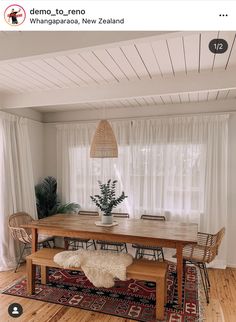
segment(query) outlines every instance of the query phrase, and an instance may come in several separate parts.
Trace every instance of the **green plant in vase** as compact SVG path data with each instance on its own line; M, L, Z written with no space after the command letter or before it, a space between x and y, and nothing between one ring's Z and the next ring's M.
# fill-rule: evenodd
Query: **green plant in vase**
M119 197L116 197L116 186L117 180L111 181L111 179L110 179L104 184L100 182L102 181L98 181L100 190L100 195L97 194L93 196L90 196L91 199L95 204L102 212L102 223L107 224L111 224L112 222L112 209L116 207L127 198L123 190Z

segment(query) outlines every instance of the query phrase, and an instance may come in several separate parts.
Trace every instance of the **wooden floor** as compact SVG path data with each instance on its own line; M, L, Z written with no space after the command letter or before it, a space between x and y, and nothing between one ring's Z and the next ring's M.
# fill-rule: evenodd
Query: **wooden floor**
M60 305L52 304L23 298L0 294L0 322L6 322L10 321L25 322L77 322L132 322L134 321L93 312L82 310L76 308L64 307ZM227 268L226 270L210 269L209 271L211 282L211 293L210 304L205 309L205 314L206 322L236 322L236 269ZM11 272L0 272L0 289L3 289L25 275L25 266L21 266L18 273ZM22 316L16 319L8 316L8 306L15 302L22 304L24 312Z

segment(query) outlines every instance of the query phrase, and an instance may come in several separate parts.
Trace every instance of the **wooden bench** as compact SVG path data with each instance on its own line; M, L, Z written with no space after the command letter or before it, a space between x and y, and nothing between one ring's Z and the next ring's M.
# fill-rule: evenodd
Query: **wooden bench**
M156 283L156 317L159 321L164 319L164 306L166 302L167 296L167 286L166 282L167 270L167 264L163 262L157 262L141 259L132 261L134 262L131 265L127 267L127 279L133 279L151 281ZM48 268L53 267L62 269L62 267L56 264L53 260L54 256L60 252L64 249L56 249L44 248L26 257L27 281L27 290L30 295L35 293L35 287L36 265L39 265L41 268L41 284L47 284L48 280ZM75 270L80 271L83 269L76 267L65 268L69 270Z

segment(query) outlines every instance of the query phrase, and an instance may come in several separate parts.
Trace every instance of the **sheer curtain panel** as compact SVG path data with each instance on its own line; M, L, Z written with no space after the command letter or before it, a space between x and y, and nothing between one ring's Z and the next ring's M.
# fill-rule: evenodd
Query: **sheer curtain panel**
M96 159L89 157L92 138L96 128L97 123L84 123L76 125L57 125L57 149L58 153L57 157L58 181L59 191L62 198L63 202L67 202L71 201L78 202L84 209L94 209L94 204L90 201L90 196L99 193L98 180L104 182L109 179L118 180L117 187L117 194L124 190L129 196L129 202L124 202L120 209L123 211L131 211L130 204L132 196L129 192L130 190L130 180L129 175L131 160L131 155L129 147L129 142L131 123L129 122L113 123L113 127L119 147L119 158L111 159Z
M17 254L13 240L9 233L8 224L8 216L14 212L25 211L35 218L36 214L33 175L28 130L27 120L19 117L2 112L0 112L0 199L0 270L6 270L15 267L15 262Z

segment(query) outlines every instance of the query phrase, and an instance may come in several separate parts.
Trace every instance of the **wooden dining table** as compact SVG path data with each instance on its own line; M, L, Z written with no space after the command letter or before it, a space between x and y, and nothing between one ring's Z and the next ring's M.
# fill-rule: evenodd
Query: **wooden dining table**
M193 243L197 243L197 237L198 225L194 223L187 223L168 221L153 221L149 220L114 218L118 223L118 225L111 227L106 227L96 226L94 222L100 219L89 216L80 216L76 214L58 214L42 219L33 221L29 224L22 226L23 227L32 228L32 252L37 251L38 234L46 234L51 236L72 237L100 240L104 240L139 244L143 245L164 247L176 249L177 267L178 299L179 305L182 305L182 289L183 267L183 248L186 244Z

